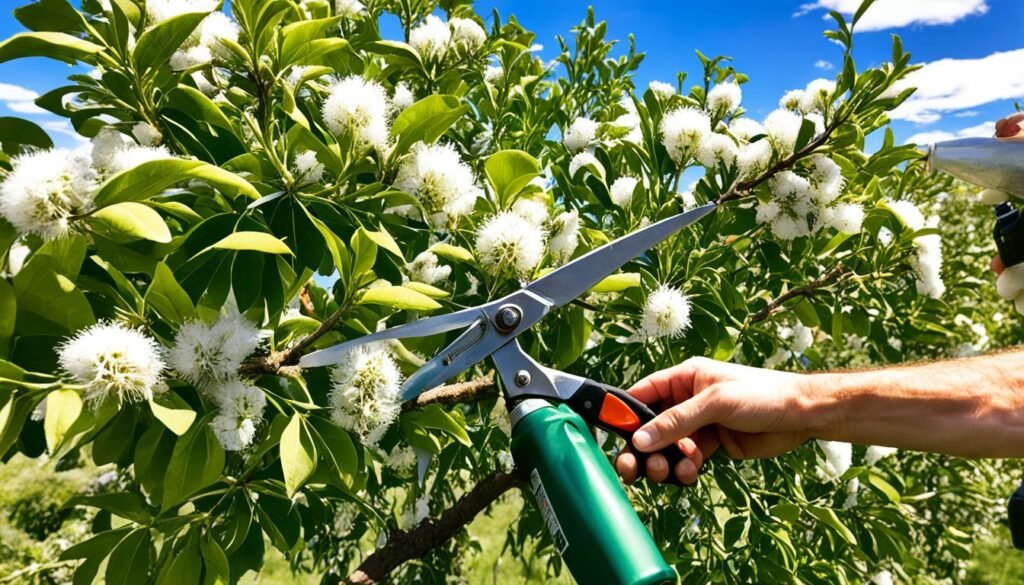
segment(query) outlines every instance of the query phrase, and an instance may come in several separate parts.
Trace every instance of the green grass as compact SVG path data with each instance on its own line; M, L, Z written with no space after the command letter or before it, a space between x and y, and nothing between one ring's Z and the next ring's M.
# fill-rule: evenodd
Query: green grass
M1024 551L1018 551L1012 547L1009 531L1006 527L1000 527L994 535L976 544L965 581L965 585L1001 585L1020 584L1024 575Z

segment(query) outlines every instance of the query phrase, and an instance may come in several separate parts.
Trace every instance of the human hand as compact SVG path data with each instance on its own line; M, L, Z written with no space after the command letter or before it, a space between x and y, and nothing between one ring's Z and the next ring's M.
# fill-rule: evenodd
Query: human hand
M681 483L688 485L695 483L701 464L721 446L730 457L738 459L773 457L793 449L811 437L803 387L804 375L760 369L702 358L692 358L676 366L656 373L640 381L628 391L643 403L670 406L634 434L632 448L644 452L656 451L674 442L686 456L672 471ZM670 473L666 459L661 454L653 454L646 461L646 476L651 481L664 482ZM631 452L622 452L615 461L616 470L627 484L638 477L637 460Z
M1006 117L996 122L996 138L1007 138L1018 137L1024 134L1024 112L1019 112Z

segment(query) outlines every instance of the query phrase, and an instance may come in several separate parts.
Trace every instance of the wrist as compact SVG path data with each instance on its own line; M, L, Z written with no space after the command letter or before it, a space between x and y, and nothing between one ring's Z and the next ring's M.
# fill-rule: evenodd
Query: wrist
M845 430L850 427L852 411L851 405L855 393L851 390L850 377L855 374L814 373L799 376L800 381L797 385L798 403L797 410L802 422L811 438L830 440L843 440L847 434Z

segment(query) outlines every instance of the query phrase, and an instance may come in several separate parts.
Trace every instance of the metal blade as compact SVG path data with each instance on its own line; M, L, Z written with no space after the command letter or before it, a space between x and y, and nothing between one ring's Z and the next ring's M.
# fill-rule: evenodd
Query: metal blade
M424 337L470 325L481 318L481 307L472 307L457 312L430 318L421 319L405 324L373 333L338 344L303 356L298 363L300 367L307 368L337 364L341 357L348 351L357 346L378 341L415 337Z
M578 258L558 269L529 284L525 290L538 294L552 301L554 306L561 306L580 296L607 276L613 273L630 261L666 239L670 236L700 219L712 211L716 206L713 202L693 210L672 216L606 244Z

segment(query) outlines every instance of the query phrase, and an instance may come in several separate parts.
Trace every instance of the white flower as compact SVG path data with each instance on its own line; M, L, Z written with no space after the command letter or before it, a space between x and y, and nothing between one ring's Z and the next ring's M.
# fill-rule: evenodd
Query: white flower
M781 158L793 153L803 121L801 116L785 109L777 109L767 116L764 122L765 132L777 155Z
M614 181L610 189L610 197L613 203L618 206L624 208L630 204L636 187L639 181L636 178L628 176L623 176Z
M578 246L580 225L580 219L577 211L573 210L561 213L552 220L551 238L548 246L553 258L557 264L562 264L570 259Z
M811 180L815 187L814 196L819 203L825 204L830 203L839 197L844 186L844 180L841 169L831 158L823 155L817 155L811 159Z
M721 117L730 114L737 109L740 104L742 97L742 91L739 85L733 81L729 83L722 83L717 85L708 92L706 101L707 109L713 116Z
M340 17L352 19L366 14L366 7L358 0L335 0L335 14Z
M590 145L596 138L599 123L584 117L580 117L575 119L565 131L563 137L563 143L569 151L574 153L583 149Z
M395 87L392 102L396 110L400 111L409 107L415 103L415 97L408 85L404 82L399 82Z
M763 367L770 369L775 369L784 364L793 356L792 351L789 350L783 347L779 347L775 353L767 358L763 363Z
M649 83L649 88L659 99L666 100L670 98L676 94L676 88L671 84L655 80Z
M445 280L449 277L452 271L451 266L441 265L437 256L433 252L425 251L417 255L412 262L406 264L406 269L408 273L410 280L427 284L432 285Z
M691 310L689 298L679 289L666 285L661 285L648 296L642 311L640 334L648 338L671 337L679 337L690 325L690 316Z
M294 65L289 69L289 73L285 80L287 84L293 87L297 86L302 80L308 70L307 66Z
M705 138L699 145L697 156L698 161L704 166L712 170L721 162L725 163L726 168L735 165L739 153L739 149L733 140L724 134L712 133Z
M744 117L744 118L733 119L728 126L729 132L739 140L748 141L753 137L765 134L765 130L762 124L753 119Z
M897 453L898 449L892 447L876 446L869 446L866 451L865 456L865 465L872 466L884 459Z
M70 232L72 216L92 211L94 207L92 196L96 178L87 153L81 150L51 149L18 156L11 161L12 169L0 183L0 214L21 234L35 234L46 240L58 238Z
M476 244L476 252L481 265L494 274L509 273L520 278L526 278L537 268L544 256L546 233L544 228L524 219L517 214L507 211L490 217L477 231Z
M800 105L804 98L804 90L790 90L783 95L779 102L779 107L782 108L793 111L797 111L800 109Z
M31 251L32 250L19 239L13 243L7 253L8 271L10 276L14 276L19 273Z
M821 450L824 456L824 460L819 460L819 467L823 475L827 481L834 481L840 478L852 465L852 445L848 443L833 441L817 440L817 443Z
M115 155L121 150L132 144L128 137L116 129L108 126L103 128L91 141L91 157L92 165L99 170L104 171L113 167L114 159Z
M909 229L915 231L923 229L926 225L925 217L916 205L909 201L887 201L886 205L897 217L901 223Z
M768 139L761 139L756 142L750 143L741 147L737 155L736 163L742 177L745 178L751 178L767 169L772 157L772 149Z
M233 54L229 48L222 42L226 40L237 43L241 27L223 12L215 11L206 17L202 22L199 28L200 37L199 42L200 46L206 47L211 53L213 57L224 60L231 58Z
M773 196L772 200L758 207L756 218L759 223L770 223L772 233L781 240L789 240L808 235L814 230L817 210L812 198L811 186L808 180L790 171L783 171L776 174L771 181Z
M406 471L414 467L416 463L416 455L413 449L402 445L396 445L386 457L385 464L389 467L400 472Z
M170 18L187 13L196 12L210 12L217 9L217 0L147 0L145 3L146 12L150 24L158 24Z
M538 226L542 226L549 220L549 211L546 204L534 199L526 198L519 198L513 204L511 208L512 212L533 224Z
M684 166L696 153L702 141L711 134L710 120L705 112L688 107L671 110L662 120L660 127L663 143L673 161L680 166Z
M329 94L322 105L322 115L330 131L338 136L344 135L350 137L362 153L373 148L383 149L388 140L388 125L387 118L389 105L384 88L374 81L368 81L356 75L351 75L332 84L329 89Z
M178 50L170 58L169 65L173 71L183 71L210 63L213 59L213 54L208 46L202 45L196 45L191 47Z
M319 162L315 151L307 150L296 155L293 160L292 164L294 173L300 184L306 184L317 183L322 179L325 169L324 165Z
M107 170L110 174L114 174L133 169L142 164L156 160L172 158L171 153L163 146L152 147L142 146L130 145L115 152Z
M489 65L485 68L483 76L486 82L493 84L497 84L503 79L504 71L500 65Z
M452 36L452 32L449 25L434 15L428 15L422 23L411 30L409 36L409 43L426 61L442 60L446 56Z
M892 231L885 227L881 227L878 232L877 236L878 240L883 246L887 246L891 244L893 240L894 236Z
M71 338L58 346L58 360L62 369L74 378L75 382L85 386L84 397L98 403L115 396L119 402L137 402L152 398L154 390L161 382L161 373L165 366L159 345L151 337L138 330L113 321L94 325L79 331Z
M399 415L402 378L399 368L384 346L358 346L340 357L338 364L332 370L332 386L330 394L330 405L333 421L339 426L359 437L367 445L375 445L387 429Z
M484 194L476 184L472 170L461 158L453 146L449 144L438 144L426 145L421 142L414 145L401 162L394 185L398 189L415 196L425 208L427 215L426 220L436 228L444 228L452 221L471 212L476 200Z
M816 79L808 84L804 92L799 101L799 106L800 110L806 113L824 111L831 102L831 97L835 92L837 87L835 82L827 79Z
M858 493L860 488L859 479L857 478L853 478L846 484L846 498L842 506L842 509L847 510L854 508L858 502Z
M600 173L604 172L603 166L597 158L592 153L585 151L583 151L576 154L571 160L569 166L569 174L571 179L581 168L583 168L588 165L593 166Z
M612 125L627 132L620 140L640 145L643 141L643 134L640 125L640 117L635 113L627 113L620 116L613 121ZM632 106L632 101L627 102Z
M872 585L893 585L893 578L891 572L887 571L881 571L872 577L871 581Z
M256 428L262 420L262 414L266 405L266 399L263 391L258 387L246 385L237 380L231 380L217 388L214 397L219 406L219 411L210 424L211 428L224 449L228 451L241 451L253 443Z
M829 207L820 210L819 219L822 225L826 225L835 229L839 232L847 234L855 234L860 232L863 222L865 213L863 207L857 204L851 203L842 203Z
M451 30L451 43L459 54L466 55L474 53L484 45L487 39L487 34L483 29L475 20L467 18L452 18L448 23Z
M786 326L780 330L780 337L789 341L789 346L796 355L802 354L813 344L814 338L813 330L800 323L798 323L791 328Z
M916 286L918 294L937 299L945 293L945 286L941 277L941 270L943 261L940 236L936 233L915 238L913 242L916 249L916 255L911 259L910 263L917 277Z
M212 324L197 320L183 324L179 330L168 356L169 363L182 379L201 389L224 383L235 378L243 360L254 352L260 341L260 334L258 329L235 311L231 311Z

